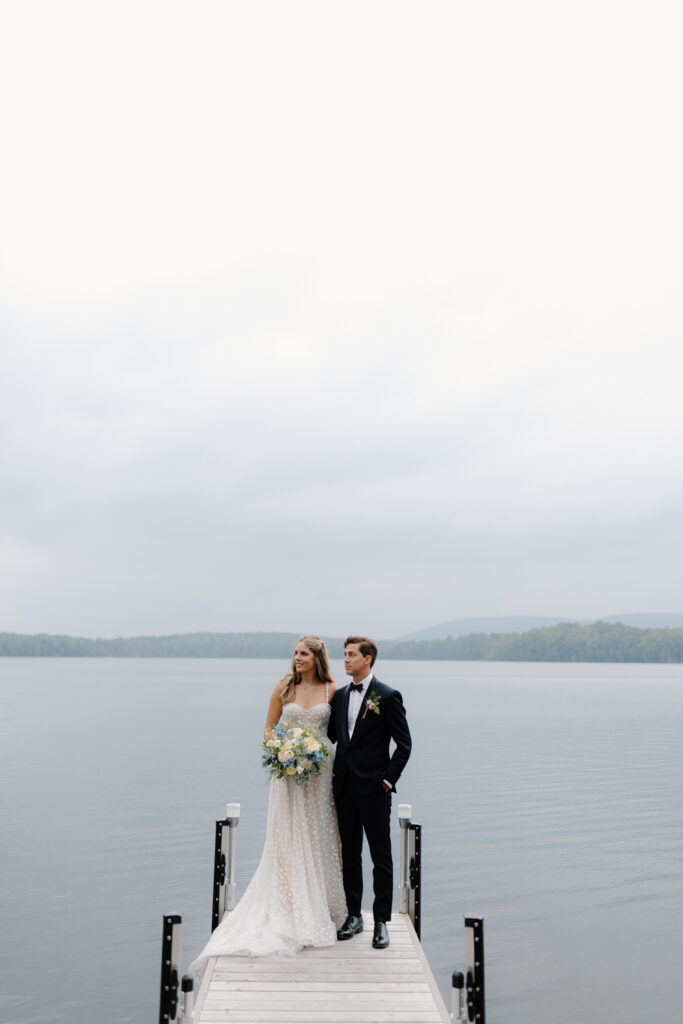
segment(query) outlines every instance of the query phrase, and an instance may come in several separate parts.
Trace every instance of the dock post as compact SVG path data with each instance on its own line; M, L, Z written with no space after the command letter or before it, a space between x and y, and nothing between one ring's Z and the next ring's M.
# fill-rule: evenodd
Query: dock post
M412 806L407 804L399 804L398 809L398 814L401 831L401 845L399 891L399 913L408 913L409 871L408 867L409 861L409 837L408 832L412 814Z
M412 805L402 804L397 808L401 830L401 853L399 895L399 912L409 914L418 938L421 938L421 825L411 822Z
M178 998L178 993L181 959L181 932L182 920L179 915L165 915L163 919L159 1024L166 1024L177 1020Z
M466 943L467 1001L468 1021L478 1024L485 1024L486 1019L485 1010L485 972L484 949L484 919L480 917L465 917Z
M221 923L225 910L230 911L235 907L235 838L240 815L240 803L228 803L226 819L216 822L213 891L211 932Z
M464 986L464 976L462 972L454 972L452 975L452 1006L451 1019L454 1024L465 1024L463 992Z
M188 975L184 975L181 982L182 998L181 1011L179 1019L179 1024L193 1024L194 1020L194 980L192 976Z

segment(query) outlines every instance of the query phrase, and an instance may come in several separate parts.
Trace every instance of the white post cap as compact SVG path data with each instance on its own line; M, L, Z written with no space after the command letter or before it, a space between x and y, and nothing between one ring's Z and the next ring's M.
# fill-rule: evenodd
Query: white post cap
M412 805L408 804L398 804L398 818L401 820L406 820L410 821L412 817Z
M228 803L226 817L229 818L240 818L240 803Z

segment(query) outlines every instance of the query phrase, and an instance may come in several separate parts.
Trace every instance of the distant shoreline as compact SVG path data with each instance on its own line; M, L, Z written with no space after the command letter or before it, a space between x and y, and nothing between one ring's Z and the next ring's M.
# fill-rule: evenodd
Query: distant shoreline
M475 633L463 636L421 640L378 640L381 658L387 660L519 661L532 662L683 663L683 629L644 629L617 623L598 622L589 624L567 623L515 633ZM298 635L294 633L203 633L99 639L44 634L0 633L0 657L241 658L289 658ZM343 638L325 638L331 657L338 658L343 655Z

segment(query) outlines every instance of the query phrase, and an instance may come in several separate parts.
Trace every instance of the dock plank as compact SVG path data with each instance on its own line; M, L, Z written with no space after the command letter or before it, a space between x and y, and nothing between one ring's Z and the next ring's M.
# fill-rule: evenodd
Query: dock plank
M294 956L268 957L217 957L209 961L197 999L195 1014L196 1024L448 1024L449 1016L408 915L395 914L388 926L391 942L387 950L372 950L372 927L350 939L322 949L304 949Z
M316 976L319 980L313 981L289 982L287 989L313 992L384 991L393 991L416 992L429 991L429 985L425 982L416 982L408 983L398 980L391 982L382 981L378 987L377 982L355 981L351 984L331 974L324 977ZM284 988L281 982L251 981L246 984L240 981L218 981L214 980L211 991L261 991L265 992L280 991Z

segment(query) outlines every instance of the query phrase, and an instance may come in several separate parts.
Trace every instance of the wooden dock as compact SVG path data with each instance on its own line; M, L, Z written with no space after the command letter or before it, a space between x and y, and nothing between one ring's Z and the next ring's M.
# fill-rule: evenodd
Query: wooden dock
M372 914L365 911L366 930L350 939L326 948L308 948L291 957L216 957L209 960L195 1004L195 1024L448 1024L450 1019L408 914L394 914L389 924L390 946L384 950L372 949Z

